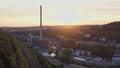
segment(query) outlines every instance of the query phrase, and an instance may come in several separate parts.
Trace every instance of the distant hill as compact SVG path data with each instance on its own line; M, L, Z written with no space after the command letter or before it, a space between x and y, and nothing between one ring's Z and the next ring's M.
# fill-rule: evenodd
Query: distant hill
M112 22L103 26L103 29L111 31L120 31L120 21L114 21L116 22Z
M105 25L103 25L102 31L101 29L100 33L104 33L104 35L105 35L109 38L114 39L120 42L120 21L117 21L109 23Z
M24 56L23 55L18 45L19 44L15 38L11 36L7 33L6 33L0 29L0 68L28 68L28 63Z

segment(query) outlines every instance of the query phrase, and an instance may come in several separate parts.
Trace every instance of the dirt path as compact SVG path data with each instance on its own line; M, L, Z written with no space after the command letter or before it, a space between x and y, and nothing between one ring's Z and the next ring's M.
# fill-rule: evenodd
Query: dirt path
M26 44L21 43L21 46L20 46L22 50L28 61L30 66L30 68L43 68L37 59L36 55L35 55L34 51L31 51L33 50L25 45Z

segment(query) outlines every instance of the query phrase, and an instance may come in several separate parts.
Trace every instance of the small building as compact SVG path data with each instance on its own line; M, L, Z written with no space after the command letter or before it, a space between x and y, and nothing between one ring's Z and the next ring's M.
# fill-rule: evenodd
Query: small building
M40 61L44 68L63 68L63 66L62 62L51 56L45 51L40 51L35 53L37 53L38 60Z
M115 63L120 63L120 54L114 54L112 58L112 62Z

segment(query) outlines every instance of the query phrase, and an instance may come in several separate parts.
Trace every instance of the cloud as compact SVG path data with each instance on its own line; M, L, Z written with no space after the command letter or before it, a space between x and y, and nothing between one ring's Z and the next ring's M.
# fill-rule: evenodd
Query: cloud
M104 1L101 0L101 2L97 4L91 5L90 7L86 7L85 10L86 12L87 10L89 14L93 14L94 16L94 14L99 15L106 15L119 16L120 14L120 1L118 0L109 0L111 1L104 0L106 1L102 0Z
M3 17L14 17L27 16L34 16L39 14L39 11L35 10L38 9L34 7L26 8L20 8L13 7L9 8L0 8L0 16Z

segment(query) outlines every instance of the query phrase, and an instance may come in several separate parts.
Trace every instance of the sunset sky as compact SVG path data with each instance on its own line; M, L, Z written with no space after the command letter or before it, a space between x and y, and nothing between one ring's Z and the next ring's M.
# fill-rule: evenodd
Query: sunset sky
M42 5L43 5L43 24L46 25L76 25L97 24L105 24L114 21L120 21L120 0L0 0L0 27L11 26L11 27L14 26L33 26L39 25L39 6Z

